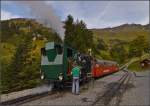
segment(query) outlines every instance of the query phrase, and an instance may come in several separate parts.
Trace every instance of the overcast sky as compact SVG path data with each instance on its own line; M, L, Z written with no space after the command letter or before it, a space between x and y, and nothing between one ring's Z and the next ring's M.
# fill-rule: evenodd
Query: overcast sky
M134 23L139 24L148 24L149 22L149 1L45 1L46 4L50 6L52 6L54 13L63 21L65 20L69 13L70 14L74 17L75 21L77 19L81 20L81 19L86 23L88 28L101 28L117 26L123 24L129 23L130 24ZM14 18L31 18L32 16L33 15L29 14L29 10L28 8L23 6L24 5L17 4L17 0L16 2L10 1L2 1L1 4L1 20L4 20Z

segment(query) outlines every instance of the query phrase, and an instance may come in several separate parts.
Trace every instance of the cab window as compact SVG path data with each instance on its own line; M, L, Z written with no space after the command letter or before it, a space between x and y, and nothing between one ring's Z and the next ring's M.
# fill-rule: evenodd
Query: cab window
M46 52L45 48L41 48L41 54L44 56L46 56Z
M55 45L55 47L57 54L62 54L63 50L61 45Z

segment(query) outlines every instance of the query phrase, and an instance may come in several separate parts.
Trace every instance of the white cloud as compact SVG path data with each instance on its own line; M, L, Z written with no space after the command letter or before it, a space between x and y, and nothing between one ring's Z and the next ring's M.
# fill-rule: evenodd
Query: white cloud
M7 11L1 10L1 20L7 20L13 18L20 18L21 16L13 14L13 13Z
M148 24L149 22L149 5L148 1L108 1L64 1L62 2L58 1L54 1L52 2L48 2L49 5L53 5L52 6L59 16L61 16L62 20L63 20L68 16L66 15L70 14L75 18L73 19L77 19L81 20L81 19L87 24L88 28L100 28L117 26L123 24L127 23Z

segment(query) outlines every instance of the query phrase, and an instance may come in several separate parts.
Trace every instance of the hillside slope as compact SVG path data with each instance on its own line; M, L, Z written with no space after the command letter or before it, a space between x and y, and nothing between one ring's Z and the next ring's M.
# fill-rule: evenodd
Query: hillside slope
M145 25L135 24L124 24L116 27L111 28L97 29L91 29L93 32L94 33L94 37L97 39L98 38L104 39L104 41L109 42L109 40L116 39L118 39L123 40L128 42L134 39L138 36L144 36L147 40L149 36L149 32L150 24Z
M1 21L1 34L0 32L1 41L0 50L2 51L1 53L1 57L0 59L4 57L3 56L7 58L10 58L9 54L10 55L14 55L13 54L15 50L15 49L22 40L25 39L27 34L31 34L29 35L32 36L32 40L33 46L36 46L33 51L34 52L36 50L40 50L41 46L43 46L44 42L51 41L55 41L53 40L60 41L61 41L57 35L49 28L47 28L36 22L35 20L31 19L23 19L17 18L19 19L14 19L3 21ZM37 51L38 55L40 52L41 51ZM8 55L9 57L7 57Z

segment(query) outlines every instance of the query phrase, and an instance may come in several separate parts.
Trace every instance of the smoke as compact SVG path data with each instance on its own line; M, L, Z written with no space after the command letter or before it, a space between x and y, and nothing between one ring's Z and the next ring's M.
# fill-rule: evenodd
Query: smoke
M47 27L51 28L56 32L57 32L62 39L63 41L64 37L64 33L65 29L63 28L63 24L59 18L60 17L57 17L55 13L54 13L52 8L49 4L48 6L44 1L16 1L19 3L25 6L29 7L31 14L31 15L35 17L38 22L46 26Z

